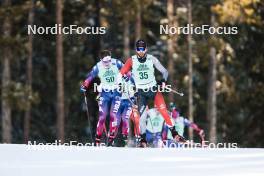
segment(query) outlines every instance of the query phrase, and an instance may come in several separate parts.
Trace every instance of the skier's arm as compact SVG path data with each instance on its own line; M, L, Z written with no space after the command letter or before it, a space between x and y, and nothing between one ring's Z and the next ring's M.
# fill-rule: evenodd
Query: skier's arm
M94 78L97 77L97 76L99 72L97 65L96 64L88 74L86 79L83 83L81 87L81 90L82 88L87 89Z
M119 60L118 61L117 59L116 64L119 70L121 70L121 68L122 68L124 64Z
M156 69L160 71L162 73L164 81L167 81L168 76L168 72L156 57L153 57L153 63Z
M200 128L199 129L198 125L193 122L190 121L186 118L184 118L184 125L193 129L200 135L204 135L204 131Z
M130 71L132 67L132 59L130 58L129 57L121 69L120 72L122 76Z
M131 77L131 74L130 69L129 71L123 74L121 74L126 82L128 82L129 81ZM119 70L121 71L121 70L124 66L124 64L119 60L117 60L117 63L116 63ZM120 77L120 74L119 75Z
M192 122L186 118L184 118L184 126L189 127L193 128L191 126Z
M116 84L120 85L122 81L122 77L130 71L132 67L132 59L130 58L129 57L123 66L122 64L122 68L120 70L119 74L117 76Z

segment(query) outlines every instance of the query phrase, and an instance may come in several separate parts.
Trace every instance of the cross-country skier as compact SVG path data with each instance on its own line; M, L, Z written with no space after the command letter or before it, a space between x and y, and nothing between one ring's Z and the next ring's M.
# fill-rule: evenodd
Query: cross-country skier
M165 127L164 123L164 119L157 109L155 108L150 108L152 109L147 109L147 118L146 135L146 140L148 145L156 148L159 147L157 148L163 147L162 132L164 127Z
M89 73L86 79L81 86L81 91L86 92L93 79L98 76L101 82L99 86L101 90L99 100L99 118L96 131L96 136L95 140L97 147L100 143L102 134L105 129L105 123L106 117L110 114L109 132L108 141L108 145L112 145L112 143L115 137L115 133L117 129L117 113L120 106L121 101L120 97L121 95L119 91L118 92L118 87L115 83L119 72L123 65L121 61L111 57L111 51L105 50L100 53L100 60L92 69Z
M119 129L120 125L121 124L122 124L121 129L122 127L122 138L124 145L126 145L128 137L129 123L129 118L131 117L132 109L132 103L136 102L135 101L134 94L134 82L132 76L131 78L131 74L128 74L122 81L122 89L121 104L117 115L118 119L117 118L118 126Z
M118 76L117 83L119 84L123 75L131 71L134 79L138 95L139 101L138 106L141 117L140 118L140 143L141 147L146 147L146 112L145 110L149 100L154 100L154 103L158 111L160 112L169 128L170 129L174 139L178 141L184 141L184 138L179 135L175 129L172 121L168 113L164 99L160 91L157 90L157 84L154 72L155 70L154 68L158 69L163 75L163 84L167 79L168 75L168 71L163 67L157 58L152 55L147 54L147 46L145 40L138 40L136 43L136 55L134 55L130 58L128 58L125 64L122 68Z
M184 136L184 128L187 127L192 128L199 136L203 141L205 135L204 133L204 130L198 127L198 125L193 122L190 121L186 118L182 116L181 116L179 112L180 112L177 108L175 103L171 102L170 105L170 110L171 116L175 124L175 128L178 133L182 136ZM165 127L165 130L163 134L163 136L165 136L164 140L168 140L167 142L171 143L173 138L171 132L167 129Z

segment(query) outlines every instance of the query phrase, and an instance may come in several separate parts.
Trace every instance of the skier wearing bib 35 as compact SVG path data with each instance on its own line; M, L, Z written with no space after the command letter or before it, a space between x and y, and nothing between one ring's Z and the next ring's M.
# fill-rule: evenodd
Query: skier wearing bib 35
M140 137L139 141L141 147L146 147L146 112L145 110L149 100L153 100L156 107L163 117L166 123L169 127L172 133L173 137L176 141L185 141L183 137L178 134L174 127L174 125L168 113L164 99L160 91L158 91L157 84L154 72L155 72L155 68L161 72L163 77L163 84L167 79L168 75L168 71L163 67L157 58L152 55L147 54L147 46L145 40L138 40L136 43L136 55L134 55L130 58L128 58L126 62L120 71L120 74L118 75L117 82L119 84L123 75L131 71L133 76L138 95L139 100L138 107L140 115Z
M121 102L120 93L118 90L118 86L115 84L119 71L123 65L121 61L110 57L112 52L105 50L100 53L101 58L99 62L95 65L89 73L86 79L81 86L81 91L86 92L90 84L95 77L99 77L100 81L100 86L101 92L100 90L99 104L98 102L99 108L99 116L96 133L96 138L95 140L97 147L100 143L101 137L103 132L105 128L105 121L108 114L110 113L109 133L108 140L108 146L112 145L116 133L117 127L117 113Z

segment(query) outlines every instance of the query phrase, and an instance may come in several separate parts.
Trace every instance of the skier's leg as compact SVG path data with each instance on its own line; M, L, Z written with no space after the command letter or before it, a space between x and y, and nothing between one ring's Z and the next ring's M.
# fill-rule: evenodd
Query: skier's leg
M146 109L147 103L147 99L146 95L147 93L142 90L139 90L138 94L139 98L138 107L140 115L140 119L139 123L140 129L140 137L139 141L140 143L140 147L145 147L147 146L146 135L146 131L147 117L147 113Z
M123 106L123 108L121 116L122 122L122 141L121 146L126 146L128 141L129 124L129 119L132 113L132 107L131 103L127 100L125 100L121 102L121 106Z
M172 121L168 113L164 99L161 93L162 92L157 92L154 99L154 102L157 109L161 114L163 117L167 125L170 127L174 126Z
M146 109L147 103L147 97L145 96L146 92L139 90L138 94L139 96L138 107L140 115L140 123L139 121L140 127L140 133L141 135L146 133L146 129L147 117L147 113Z
M153 139L154 134L147 130L146 131L146 140L148 144L152 144L154 139L154 137Z
M96 143L100 143L100 140L105 127L105 122L107 114L108 116L109 108L109 98L104 92L104 95L103 93L99 99L98 105L99 107L99 119L97 124L96 137Z
M163 146L162 136L160 132L159 132L155 134L154 141L153 143L155 148L162 148Z
M133 129L133 133L137 139L138 139L138 138L140 135L140 129L139 125L140 115L138 111L138 108L137 107L133 107L132 105L132 112L130 118L132 123L132 127L134 127L130 129Z
M130 102L126 101L123 103L125 103L125 107L122 114L122 134L126 136L128 135L128 122L130 115L131 117L132 109L132 104Z
M164 99L161 93L162 92L157 92L155 96L154 102L156 106L158 111L160 112L164 119L171 132L174 139L175 140L181 142L186 142L185 138L179 135L177 131L175 129L175 124L174 126L173 122L168 113Z
M118 130L120 127L120 126L122 119L122 115L125 110L124 101L126 100L121 100L121 102L120 106L116 115L117 119L117 125L116 136L118 132Z
M113 96L111 105L110 110L110 117L109 134L110 132L108 140L109 145L111 145L115 137L117 128L118 127L117 124L117 114L121 103L121 99L119 95L120 94L116 94L116 96Z

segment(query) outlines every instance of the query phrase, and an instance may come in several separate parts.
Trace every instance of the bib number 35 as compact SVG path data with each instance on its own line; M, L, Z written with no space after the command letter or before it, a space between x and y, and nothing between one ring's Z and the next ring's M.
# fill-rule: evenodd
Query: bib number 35
M148 79L148 75L147 72L139 72L140 77L138 78L143 79Z

